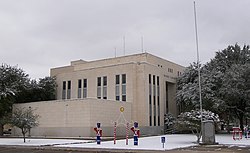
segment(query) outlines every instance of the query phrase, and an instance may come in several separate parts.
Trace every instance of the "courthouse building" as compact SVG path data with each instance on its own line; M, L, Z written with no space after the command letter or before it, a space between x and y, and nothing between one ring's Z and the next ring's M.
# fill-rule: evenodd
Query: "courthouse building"
M114 122L118 122L117 135L125 135L125 122L129 122L131 127L134 121L137 121L142 134L150 135L163 133L164 127L164 114L169 113L176 115L178 114L178 110L175 99L176 93L176 79L183 72L184 67L148 53L137 54L125 56L92 61L86 61L82 60L72 61L70 65L51 69L51 76L56 76L57 87L56 94L57 100L19 104L15 104L14 107L30 107L35 109L35 113L40 115L39 122L39 126L31 130L31 135L36 136L71 136L78 137L95 136L93 129L100 121L104 136L112 136L113 132ZM14 135L18 135L20 131L13 129ZM121 106L125 111L120 111Z

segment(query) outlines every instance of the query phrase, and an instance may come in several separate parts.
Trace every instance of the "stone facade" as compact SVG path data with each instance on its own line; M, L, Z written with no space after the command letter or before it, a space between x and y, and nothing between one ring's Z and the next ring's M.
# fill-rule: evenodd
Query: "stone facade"
M36 113L41 116L39 127L32 129L32 135L53 136L94 136L93 128L96 124L96 122L100 122L104 132L104 136L113 136L113 122L122 114L131 125L135 121L137 121L142 134L150 135L163 133L164 124L164 114L169 112L177 116L178 112L175 100L176 86L176 78L183 72L184 67L147 53L139 54L86 62L82 60L74 61L68 66L51 69L51 76L55 76L58 85L57 90L57 100L53 101L29 103L15 105L14 107L31 107L36 109ZM118 135L125 135L125 128L121 125L118 129ZM120 107L124 107L125 111L121 114ZM14 132L18 135L17 131Z

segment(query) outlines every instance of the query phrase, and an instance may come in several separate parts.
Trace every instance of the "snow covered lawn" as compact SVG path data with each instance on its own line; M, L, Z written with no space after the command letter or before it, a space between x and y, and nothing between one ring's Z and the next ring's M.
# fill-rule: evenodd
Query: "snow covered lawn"
M0 145L11 145L34 146L44 146L49 145L55 147L62 147L85 148L95 148L118 149L129 149L152 150L168 150L193 146L196 146L196 136L189 134L176 134L172 135L164 135L166 138L166 143L164 149L161 142L161 136L157 136L149 137L139 138L139 145L134 147L133 143L133 139L129 139L129 145L125 145L125 139L121 140L117 140L116 144L115 146L113 141L106 141L101 143L101 145L97 145L93 140L82 140L60 139L27 139L27 143L23 143L23 139L21 138L0 138ZM228 145L229 147L236 146L243 147L248 146L249 148L250 144L250 139L235 140L232 139L232 135L216 135L216 141L220 144Z
M157 136L149 137L139 138L139 144L138 146L134 146L133 143L133 139L129 139L129 143L128 145L124 144L126 143L125 139L121 140L117 140L115 146L113 141L110 141L102 142L100 146L95 143L76 144L68 145L60 145L57 147L68 147L87 148L96 148L115 149L131 149L150 150L165 150L165 149L169 150L177 148L181 148L186 147L197 145L196 143L195 145L196 137L197 136L191 135L164 135L166 138L166 143L164 149L161 141L161 136Z
M230 146L250 146L250 138L247 139L243 137L241 140L233 140L232 135L226 134L227 135L222 134L220 135L216 135L216 142L219 142L217 143L222 144Z
M64 139L32 139L26 138L26 143L23 142L23 138L0 138L0 145L12 145L29 146L41 146L54 145L73 144L82 143L91 142L94 140L80 140Z

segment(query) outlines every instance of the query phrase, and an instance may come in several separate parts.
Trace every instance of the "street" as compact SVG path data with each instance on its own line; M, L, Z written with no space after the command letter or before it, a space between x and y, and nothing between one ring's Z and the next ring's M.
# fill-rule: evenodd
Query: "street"
M212 146L205 146L201 146L179 149L163 151L159 151L151 150L153 151L141 150L123 150L105 149L101 149L103 150L97 149L89 149L73 148L69 148L41 147L30 147L10 146L0 146L0 153L164 153L162 152L169 153L187 153L185 152L192 153L208 153L206 152L213 153L219 153L217 152L224 153L233 153L231 152L238 153L249 153L250 151L250 147L231 147L218 145Z

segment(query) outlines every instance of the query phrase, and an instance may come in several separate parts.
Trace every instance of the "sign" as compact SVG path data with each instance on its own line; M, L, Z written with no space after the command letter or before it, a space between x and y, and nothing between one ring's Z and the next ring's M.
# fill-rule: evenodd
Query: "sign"
M124 112L125 108L124 110L124 107L120 107L120 112Z
M166 141L165 137L161 137L161 142L163 146L164 149L165 140Z
M165 137L161 137L161 142L164 143L165 143Z

